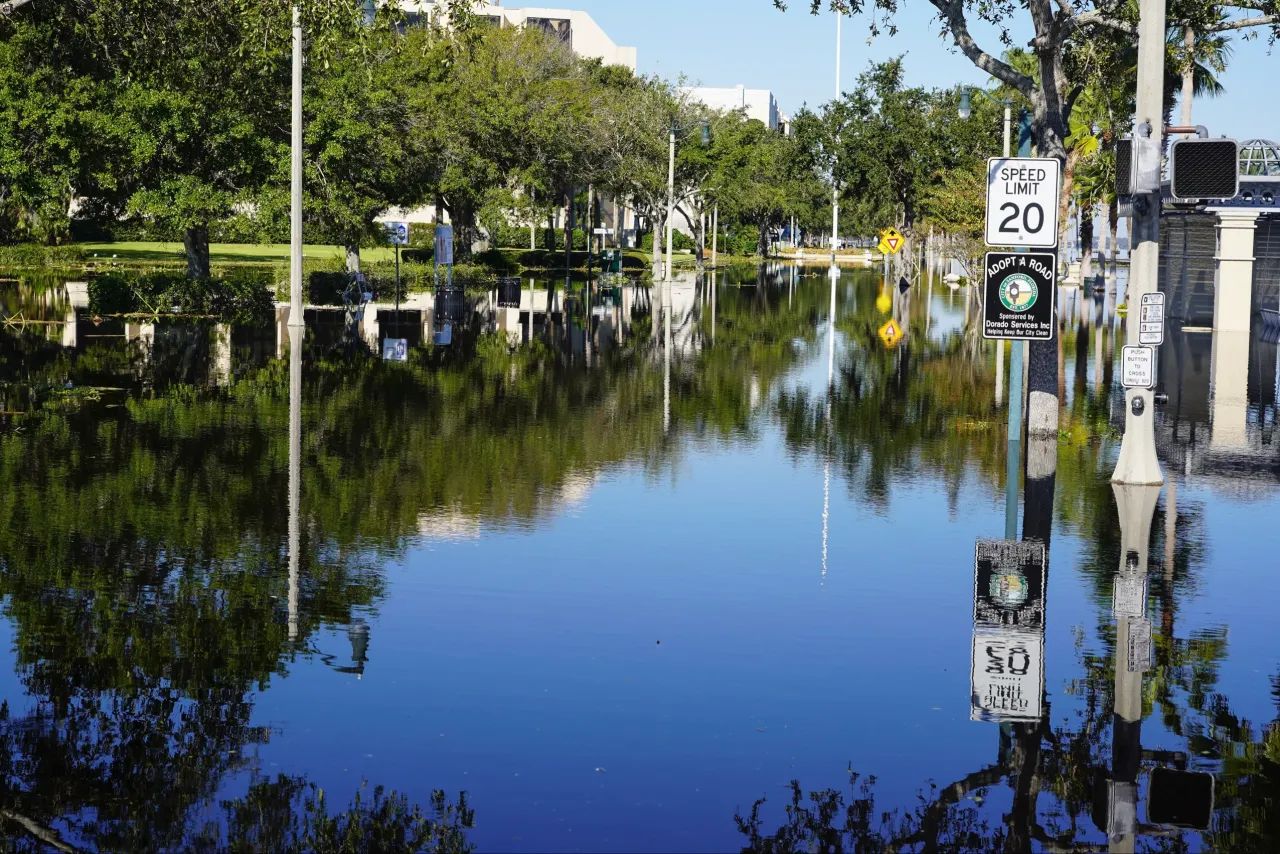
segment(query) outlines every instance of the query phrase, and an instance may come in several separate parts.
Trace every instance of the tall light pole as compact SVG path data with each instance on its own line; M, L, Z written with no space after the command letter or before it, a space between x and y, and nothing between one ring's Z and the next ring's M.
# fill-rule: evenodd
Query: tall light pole
M676 128L674 120L670 128L669 151L668 195L666 231L666 256L664 274L665 280L670 281L672 276L672 263L673 226L675 205L674 190L676 138Z
M839 212L839 192L836 171L836 153L832 161L832 177L833 185L832 208L833 221L831 242L831 261L833 268L836 263L836 253L838 238ZM837 103L841 96L841 33L843 13L837 10L836 55L835 72L836 86L835 98Z
M1133 143L1134 166L1131 265L1129 277L1128 302L1131 308L1126 323L1128 345L1140 345L1137 309L1144 294L1158 290L1159 260L1159 222L1161 210L1160 178L1166 36L1166 0L1140 0L1137 96ZM1154 431L1154 409L1151 389L1126 389L1126 424L1120 453L1112 479L1115 484L1161 485L1164 479L1156 453Z
M303 254L302 231L303 201L303 99L302 95L303 51L303 33L300 6L295 3L292 9L293 36L292 55L291 177L290 305L289 326L304 326L303 287Z

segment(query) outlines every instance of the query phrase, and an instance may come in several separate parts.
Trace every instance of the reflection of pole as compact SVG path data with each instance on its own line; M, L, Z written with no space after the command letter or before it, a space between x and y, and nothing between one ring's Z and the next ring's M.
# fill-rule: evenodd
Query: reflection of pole
M300 545L300 481L301 457L302 340L304 331L301 326L291 325L289 330L290 340L289 491L288 501L289 513L288 534L289 542L288 611L288 633L290 641L296 639L298 626Z
M672 310L671 283L669 279L662 285L662 291L664 334L664 384L663 427L664 435L668 433L670 422L670 392L671 370L672 328Z
M826 397L826 451L824 463L824 496L822 518L822 577L825 578L827 572L829 520L829 507L832 429L832 399L834 392L834 358L836 307L836 289L839 276L838 268L833 264L830 271L831 286L830 291L828 350L828 367Z
M1115 662L1113 761L1108 831L1110 850L1114 852L1133 852L1138 828L1136 814L1137 784L1141 755L1142 685L1148 651L1139 647L1149 642L1149 625L1144 616L1117 615ZM1160 492L1160 486L1113 485L1121 529L1120 576L1130 578L1140 585L1147 573L1152 519ZM1145 612L1145 600L1138 604Z

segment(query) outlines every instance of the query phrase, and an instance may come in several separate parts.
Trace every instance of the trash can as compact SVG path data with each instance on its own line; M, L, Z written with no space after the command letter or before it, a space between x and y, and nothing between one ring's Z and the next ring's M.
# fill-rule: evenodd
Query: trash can
M500 308L519 308L521 300L521 279L517 277L503 277L498 279L497 290L497 303Z
M621 250L617 249L605 249L602 254L602 272L611 273L621 273Z

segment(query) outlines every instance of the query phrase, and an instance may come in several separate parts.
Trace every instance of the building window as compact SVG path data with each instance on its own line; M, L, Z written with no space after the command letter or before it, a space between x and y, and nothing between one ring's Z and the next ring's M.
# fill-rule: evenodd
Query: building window
M420 27L428 25L430 20L428 12L402 12L402 18L400 22L396 24L395 29L401 36L410 28Z
M539 28L544 32L566 45L572 45L572 28L570 19L562 19L530 17L526 19L526 26Z

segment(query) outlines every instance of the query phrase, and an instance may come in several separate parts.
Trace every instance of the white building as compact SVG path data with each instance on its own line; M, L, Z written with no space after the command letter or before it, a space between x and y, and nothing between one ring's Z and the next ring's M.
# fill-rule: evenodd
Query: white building
M790 123L790 118L781 112L770 89L748 89L742 84L729 88L699 87L690 87L679 90L686 96L713 109L723 111L743 110L749 119L759 120L772 130L776 130L781 126L785 131Z
M600 59L604 65L618 65L627 67L634 73L637 67L637 48L617 45L603 30L588 13L574 10L537 7L502 7L499 2L479 2L472 8L475 14L498 26L535 26L557 36L581 56ZM438 13L436 0L398 0L400 7L411 16L420 15L430 20Z

